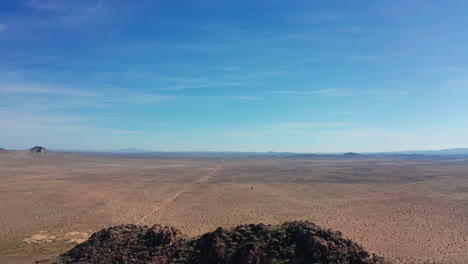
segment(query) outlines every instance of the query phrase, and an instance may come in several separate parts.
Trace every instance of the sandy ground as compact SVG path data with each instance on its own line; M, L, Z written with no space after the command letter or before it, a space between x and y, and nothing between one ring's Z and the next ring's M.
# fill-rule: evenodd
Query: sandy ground
M394 159L325 160L311 159L273 159L221 157L117 157L66 155L54 155L47 157L33 157L25 155L0 154L0 263L29 263L34 259L63 252L81 242L94 232L111 225L134 223L149 225L157 223L175 226L190 236L196 236L222 226L232 226L249 223L278 223L294 220L309 220L324 227L342 231L344 235L363 245L367 250L385 257L395 263L468 263L468 159L440 160L434 159L416 160Z

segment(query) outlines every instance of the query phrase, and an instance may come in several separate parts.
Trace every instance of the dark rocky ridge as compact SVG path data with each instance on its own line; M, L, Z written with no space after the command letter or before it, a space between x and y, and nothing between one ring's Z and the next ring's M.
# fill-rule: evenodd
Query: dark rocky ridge
M104 229L92 235L89 240L75 247L69 251L51 260L40 261L36 263L152 263L156 264L177 263L210 264L268 264L330 263L343 263L372 264L385 263L383 259L369 254L360 246L350 240L342 238L341 233L323 229L310 222L288 222L281 225L273 226L260 224L256 225L242 225L230 230L219 228L215 231L194 239L185 239L177 229L170 227L158 225L151 227L131 225L123 225Z
M45 148L40 146L36 146L28 150L30 153L37 154L47 154L48 152L49 151Z
M9 151L7 149L1 148L0 149L0 153L8 153Z

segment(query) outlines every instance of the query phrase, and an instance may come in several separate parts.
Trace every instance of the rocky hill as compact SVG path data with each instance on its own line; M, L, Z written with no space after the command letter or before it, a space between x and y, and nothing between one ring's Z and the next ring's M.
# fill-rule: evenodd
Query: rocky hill
M36 146L26 151L30 152L28 153L37 154L44 155L50 152L45 148L40 146Z
M9 151L7 149L1 148L0 149L0 153L8 153Z
M92 235L88 241L78 245L69 251L51 260L38 261L37 263L152 263L157 264L174 263L213 264L217 263L230 264L245 264L282 263L286 264L313 263L354 263L359 264L386 263L380 258L369 254L359 245L342 237L341 233L323 229L310 222L288 222L281 225L273 226L260 224L256 225L242 225L229 230L222 228L194 239L185 238L178 230L172 227L157 225L151 227L132 225L122 225L102 230Z

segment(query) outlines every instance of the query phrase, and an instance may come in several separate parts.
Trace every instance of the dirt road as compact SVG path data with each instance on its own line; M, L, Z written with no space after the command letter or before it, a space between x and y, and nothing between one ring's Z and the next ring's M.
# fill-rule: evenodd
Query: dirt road
M182 194L188 189L194 185L198 183L202 183L205 182L221 168L225 162L227 158L227 154L218 165L214 168L207 174L197 180L186 185L178 192L173 196L155 208L150 212L144 216L137 222L134 224L138 225L140 224L150 216L166 206L177 198Z

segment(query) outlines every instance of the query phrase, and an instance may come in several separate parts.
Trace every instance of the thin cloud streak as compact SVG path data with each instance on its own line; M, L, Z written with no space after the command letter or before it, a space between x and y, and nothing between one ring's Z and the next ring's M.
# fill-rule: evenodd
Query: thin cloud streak
M93 133L102 133L125 134L144 133L144 131L138 130L132 130L106 127L95 125L93 121L96 118L80 117L82 116L64 115L36 114L20 113L11 115L11 112L0 110L0 123L4 124L8 124L8 127L13 130L24 131L28 132L40 130L69 131L87 131ZM3 114L1 113L9 113L9 115Z
M340 122L328 123L317 123L297 122L293 122L289 123L281 123L272 125L271 127L276 128L324 128L343 127L354 126L357 124L353 123Z
M51 97L51 95L61 96L60 101L66 103L73 102L79 104L71 104L74 105L87 105L91 106L108 103L114 103L118 102L123 103L139 103L165 101L173 99L174 97L145 92L144 91L136 93L129 89L111 89L107 88L90 90L65 87L58 87L54 84L41 83L37 82L30 83L0 83L0 94L9 95L16 95L25 97L28 99L43 100L42 103L53 102L57 99Z
M94 92L89 91L80 89L62 88L50 87L52 86L44 84L38 83L11 84L5 83L0 83L0 93L17 94L57 94L75 96L97 96L98 94Z
M349 57L350 60L359 61L373 61L381 59L381 57L379 56L371 55L368 55L364 56L353 56Z
M263 97L245 96L203 96L199 97L199 98L207 100L212 100L216 101L221 100L238 100L245 101L260 100L264 100L264 98Z
M468 67L442 67L438 69L441 71L458 72L468 72Z
M410 92L406 91L396 90L395 91L389 90L379 90L349 91L334 89L321 89L323 90L303 91L288 90L280 91L275 91L269 92L273 94L296 95L316 95L329 96L344 97L355 98L359 101L392 101L410 95Z
M291 91L287 90L283 91L274 91L270 93L280 94L284 94L301 95L314 95L312 94L319 95L336 95L338 91L339 90L333 89L321 89L323 90L305 91Z

